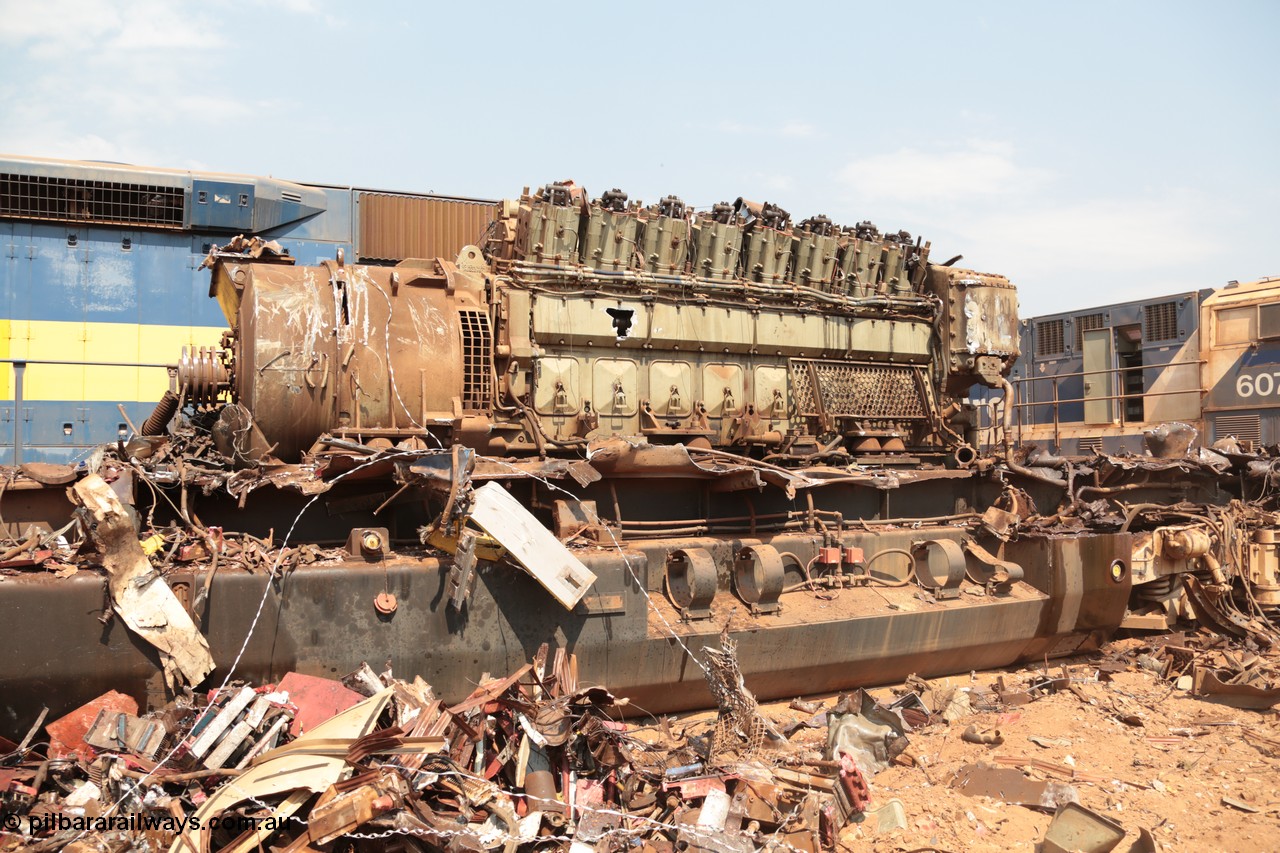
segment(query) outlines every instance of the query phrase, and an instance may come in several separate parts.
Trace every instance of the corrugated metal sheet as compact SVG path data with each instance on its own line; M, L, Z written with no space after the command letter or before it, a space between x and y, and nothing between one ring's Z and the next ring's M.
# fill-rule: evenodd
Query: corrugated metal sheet
M496 204L492 202L361 192L357 197L359 231L356 249L358 260L382 260L397 261L409 258L454 258L464 245L478 244L496 213Z

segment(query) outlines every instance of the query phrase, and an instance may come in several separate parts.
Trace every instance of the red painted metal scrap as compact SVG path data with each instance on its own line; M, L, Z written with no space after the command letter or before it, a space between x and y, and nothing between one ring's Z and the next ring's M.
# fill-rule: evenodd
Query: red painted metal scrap
M290 725L290 733L295 736L310 730L324 721L362 701L365 697L350 690L337 681L290 672L277 684L277 690L288 693L290 703L299 709Z
M82 740L101 710L121 712L137 716L139 711L138 703L131 697L116 691L109 691L46 726L50 739L50 758L60 758L78 755L90 763L96 755L96 751Z

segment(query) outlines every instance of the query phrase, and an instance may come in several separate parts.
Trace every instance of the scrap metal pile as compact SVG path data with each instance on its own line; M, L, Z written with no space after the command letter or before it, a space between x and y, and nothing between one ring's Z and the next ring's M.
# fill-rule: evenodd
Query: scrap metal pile
M704 665L719 711L683 719L646 717L604 688L579 683L575 656L543 646L531 662L503 678L482 674L471 696L449 706L420 677L408 682L365 665L338 681L290 673L273 685L227 683L206 692L190 692L147 714L129 697L112 691L57 720L38 719L20 744L0 742L0 851L346 851L615 850L660 851L836 850L866 843L888 850L932 840L930 849L1011 845L1019 835L1044 833L1046 850L1112 850L1126 835L1125 792L1143 794L1132 853L1162 850L1153 829L1168 843L1190 840L1205 828L1149 802L1185 784L1161 753L1190 746L1214 732L1232 732L1256 772L1275 776L1280 749L1274 714L1259 715L1280 701L1276 660L1253 645L1202 633L1118 642L1091 658L991 675L929 681L913 677L877 699L863 690L830 699L760 707L744 682L728 637ZM1275 822L1280 793L1254 785L1219 796L1227 812ZM1133 766L1118 767L1088 746L1103 723L1134 735ZM1210 701L1187 726L1162 704L1173 690ZM1001 806L1027 809L1022 818Z
M136 702L113 691L43 728L41 719L2 762L5 851L233 850L390 849L393 839L408 850L626 849L831 850L842 827L861 816L868 802L867 775L899 753L905 744L903 720L865 698L847 700L830 713L832 752L810 738L790 742L760 714L735 668L730 640L707 673L718 685L722 711L715 725L675 727L667 718L650 725L620 721L625 702L599 687L578 684L575 657L543 647L532 662L504 678L482 676L473 694L458 704L445 705L420 678L408 683L365 666L338 682L290 673L276 685L233 685L186 696L140 718Z

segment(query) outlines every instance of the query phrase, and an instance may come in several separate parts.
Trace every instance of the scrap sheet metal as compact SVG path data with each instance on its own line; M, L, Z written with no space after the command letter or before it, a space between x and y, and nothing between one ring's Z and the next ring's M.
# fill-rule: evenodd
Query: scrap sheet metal
M124 506L109 485L99 475L91 474L74 485L74 493L96 522L95 534L103 550L103 564L108 576L108 584L114 609L130 629L159 650L168 685L176 691L182 682L197 686L215 667L208 644L185 608L151 565Z
M502 545L515 560L544 586L567 609L571 610L581 601L597 577L526 509L498 483L489 483L475 491L470 518Z

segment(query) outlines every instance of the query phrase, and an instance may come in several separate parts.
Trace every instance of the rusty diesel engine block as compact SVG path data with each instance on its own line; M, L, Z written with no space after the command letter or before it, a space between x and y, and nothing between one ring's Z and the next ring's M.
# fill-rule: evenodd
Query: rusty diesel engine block
M997 385L1017 357L1016 293L1006 279L927 263L928 245L903 232L884 237L868 222L847 230L816 216L793 228L786 210L740 199L694 217L674 196L644 208L615 189L590 202L582 189L565 182L505 204L484 251L470 245L455 259L411 260L394 267L346 265L341 258L308 268L258 242L241 240L211 254L212 289L231 325L225 352L183 359L190 402L239 404L223 415L223 441L248 461L267 453L292 462L325 436L383 447L463 443L489 454L550 454L610 435L731 450L790 463L834 455L898 465L971 459L973 416L961 400L973 384Z

